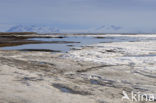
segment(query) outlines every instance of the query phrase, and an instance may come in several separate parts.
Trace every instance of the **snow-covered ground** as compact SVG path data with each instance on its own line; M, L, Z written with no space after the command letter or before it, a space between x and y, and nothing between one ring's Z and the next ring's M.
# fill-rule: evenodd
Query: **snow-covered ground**
M67 54L64 56L80 61L89 61L103 64L110 65L128 65L138 67L142 69L147 69L147 68L151 70L154 69L156 69L156 39L153 39L156 37L156 35L127 35L127 36L127 37L131 37L144 38L145 40L146 41L134 42L120 42L106 43L102 43L91 45L87 47L85 47L80 50L75 50L71 51ZM148 38L152 36L153 40L149 40L145 38ZM126 36L126 35L114 35L115 36ZM107 35L107 37L110 36L110 35ZM111 37L113 37L113 35L112 34Z
M130 42L124 41L120 42L115 40L111 43L100 43L80 48L80 50L72 50L67 53L58 53L54 54L50 52L34 52L12 51L0 50L0 103L44 103L46 100L46 103L131 103L133 101L125 99L124 98L125 102L122 99L124 90L130 98L131 93L139 93L138 97L143 94L147 94L146 98L152 95L156 98L156 46L156 42L155 35L133 35L132 37L136 36L139 40L134 40ZM125 35L118 35L118 40L125 36L129 37L131 36ZM138 102L134 100L134 103L152 103L150 102L142 101ZM109 39L107 38L98 38L101 39ZM67 58L62 58L63 55Z

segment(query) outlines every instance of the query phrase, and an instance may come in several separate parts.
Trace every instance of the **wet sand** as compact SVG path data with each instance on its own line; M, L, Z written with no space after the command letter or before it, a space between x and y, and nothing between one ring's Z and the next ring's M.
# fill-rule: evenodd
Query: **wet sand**
M129 103L132 101L126 100L122 101L123 94L121 93L124 91L130 95L131 91L152 94L156 95L156 69L155 71L156 63L156 47L156 41L151 41L153 42L148 42L108 43L97 44L83 47L79 50L72 50L67 53L56 53L36 51L14 51L0 50L0 103L64 103L125 103ZM136 103L147 103L143 101L144 102L133 102ZM142 57L141 59L136 57L140 56Z

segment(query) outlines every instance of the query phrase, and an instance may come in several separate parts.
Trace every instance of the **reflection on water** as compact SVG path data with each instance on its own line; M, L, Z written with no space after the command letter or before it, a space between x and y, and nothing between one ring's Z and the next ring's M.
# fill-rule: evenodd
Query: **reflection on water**
M59 43L61 44L57 43L50 43L34 44L27 44L15 46L5 47L3 47L3 49L8 50L21 50L28 49L26 50L30 49L28 50L32 49L31 50L35 49L42 50L40 49L50 50L54 50L58 51L65 52L69 51L71 48L84 46L87 45L99 43L118 42L126 42L143 41L156 40L156 38L150 37L147 38L143 37L131 37L123 36L119 37L121 36L114 37L116 36L102 37L85 36L67 36L69 37L61 38L32 38L27 40L42 41L68 41L81 42L79 43L63 43L65 44Z

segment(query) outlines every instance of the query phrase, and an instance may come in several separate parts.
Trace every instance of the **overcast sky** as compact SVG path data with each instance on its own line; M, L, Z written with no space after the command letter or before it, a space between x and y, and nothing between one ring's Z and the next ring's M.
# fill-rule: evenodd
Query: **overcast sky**
M103 25L107 24L111 24L118 25L125 27L137 28L146 29L156 29L156 21L155 23L156 15L156 0L0 0L0 23L17 24L35 24L54 25L59 26L65 28L86 28Z

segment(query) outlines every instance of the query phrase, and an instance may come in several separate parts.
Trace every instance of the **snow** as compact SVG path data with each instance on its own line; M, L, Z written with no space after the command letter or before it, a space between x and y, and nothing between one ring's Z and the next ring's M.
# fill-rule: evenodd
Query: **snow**
M153 31L151 30L149 31L141 30L137 28L123 27L118 25L110 24L105 24L101 26L91 27L86 27L82 28L81 26L81 28L77 27L78 28L73 27L76 29L70 29L64 28L60 26L61 27L57 28L55 26L51 26L44 24L46 25L34 24L21 24L23 25L17 24L2 24L1 22L0 27L0 32L29 32L46 33L150 33Z
M0 23L0 32L5 32L14 25L8 24Z
M6 31L7 32L31 32L44 33L57 33L61 31L59 29L55 27L45 26L41 25L43 26L37 25L16 25L14 26L13 26Z
M97 27L90 28L89 27L88 32L93 33L136 33L134 32L139 33L137 30L131 28L119 26L120 25L107 24Z
M80 50L73 50L68 52L68 54L65 54L65 57L71 58L75 60L82 61L87 61L99 63L109 65L124 65L137 66L141 68L148 69L146 68L155 69L156 67L156 39L151 41L132 42L120 42L106 43L102 43L91 45L90 46L92 47L85 47ZM144 35L144 37L149 37L146 35ZM156 35L153 35L154 38ZM143 37L143 35L140 36L141 37ZM139 37L139 35L137 35L138 37ZM152 35L149 36L152 37Z

